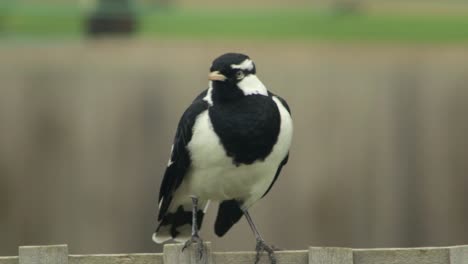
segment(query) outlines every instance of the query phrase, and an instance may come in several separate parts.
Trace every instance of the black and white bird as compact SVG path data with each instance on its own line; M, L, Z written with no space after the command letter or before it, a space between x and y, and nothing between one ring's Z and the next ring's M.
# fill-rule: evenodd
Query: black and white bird
M289 108L285 100L269 91L256 75L255 63L246 55L235 53L227 53L215 59L212 64L209 75L209 88L198 95L181 117L172 147L171 154L160 189L159 198L159 224L152 238L157 243L162 243L168 240L187 241L185 245L197 244L201 258L203 254L203 243L198 234L205 213L211 200L219 202L219 207L215 225L215 233L222 237L244 214L256 238L257 263L262 251L266 251L272 263L276 263L273 248L264 242L247 210L257 201L269 192L288 160L293 131L293 125Z

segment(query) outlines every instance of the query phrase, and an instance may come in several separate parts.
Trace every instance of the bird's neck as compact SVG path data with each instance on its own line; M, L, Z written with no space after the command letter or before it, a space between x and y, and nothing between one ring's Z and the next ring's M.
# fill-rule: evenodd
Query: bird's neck
M223 82L213 82L212 85L212 90L211 94L212 100L214 104L219 103L224 103L232 101L238 100L245 96L242 90L241 91L238 87L237 88L235 83Z

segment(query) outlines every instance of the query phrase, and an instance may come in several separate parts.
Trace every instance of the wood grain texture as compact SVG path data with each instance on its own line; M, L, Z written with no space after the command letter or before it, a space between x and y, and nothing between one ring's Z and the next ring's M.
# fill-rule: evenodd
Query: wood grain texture
M365 264L374 264L376 263L383 264L450 264L450 254L448 248L396 248L394 249L359 249L353 250L354 259L354 263Z
M353 254L352 249L348 248L334 248L330 247L326 248L314 247L309 247L309 263L312 264L353 264Z
M205 243L206 253L203 259L199 260L193 245L182 252L183 244L165 244L163 253L119 254L79 255L68 255L68 249L67 245L45 246L24 246L19 248L19 256L0 257L0 264L235 264L254 263L256 253L251 251L247 252L212 252L210 241ZM420 248L392 248L370 249L360 249L325 247L311 247L307 250L287 251L276 251L275 253L279 264L468 264L468 245L463 246ZM264 254L258 264L270 264L268 256Z
M464 246L455 246L450 248L450 264L468 264L468 246L466 245Z
M220 264L235 264L254 263L256 252L219 252L213 254L215 263ZM308 264L308 252L305 250L301 250L299 251L279 251L275 252L276 257L278 261L278 264ZM270 262L268 257L265 253L260 260L259 264L269 264Z
M10 257L0 257L0 264L18 264L19 262L19 258L16 256L12 256Z
M67 245L52 245L50 246L23 246L19 247L19 264L68 264L68 249Z
M69 264L163 264L163 255L159 253L160 254L124 254L102 255L69 255Z
M205 253L202 259L198 259L198 255L194 246L191 246L183 251L182 250L184 246L183 244L166 244L164 247L164 264L211 264L215 263L213 260L211 248L211 242L205 242Z

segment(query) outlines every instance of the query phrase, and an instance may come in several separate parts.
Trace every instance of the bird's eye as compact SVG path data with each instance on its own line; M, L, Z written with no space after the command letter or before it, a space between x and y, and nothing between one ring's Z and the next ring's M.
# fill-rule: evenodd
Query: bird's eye
M239 80L244 78L244 76L245 76L243 71L237 71L236 74L236 78Z

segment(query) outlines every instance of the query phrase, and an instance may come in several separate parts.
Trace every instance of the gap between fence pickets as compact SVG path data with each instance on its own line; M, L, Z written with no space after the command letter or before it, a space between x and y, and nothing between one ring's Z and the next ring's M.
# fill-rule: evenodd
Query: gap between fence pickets
M195 252L190 248L182 252L183 244L165 244L163 254L159 253L137 254L87 255L68 255L68 245L36 246L25 246L19 247L19 257L0 257L0 264L118 264L187 264L191 263L212 264L234 264L253 263L255 256L255 252L212 252L210 243L205 243L207 251L206 258L202 262L197 261ZM307 250L289 251L276 251L278 264L286 263L291 264L385 264L395 263L404 264L468 264L468 245L463 246L420 248L398 248L364 249L321 247L311 247ZM261 260L262 264L270 263L265 255Z

